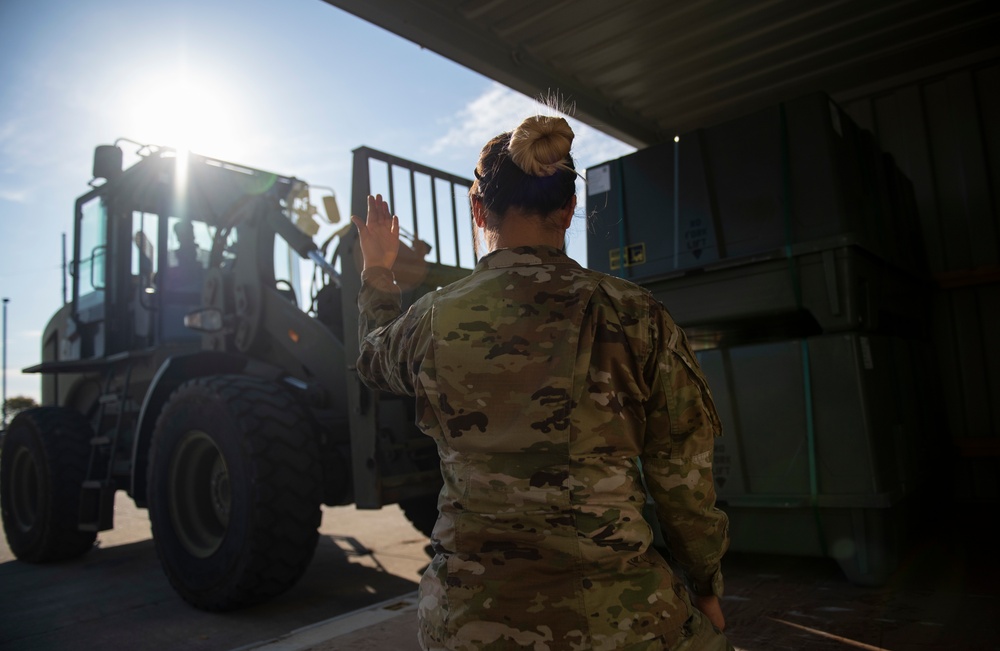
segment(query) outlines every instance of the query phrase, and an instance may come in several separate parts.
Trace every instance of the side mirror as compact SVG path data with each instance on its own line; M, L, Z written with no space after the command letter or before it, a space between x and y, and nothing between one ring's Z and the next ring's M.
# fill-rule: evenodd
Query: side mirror
M93 170L93 176L96 178L102 178L110 181L120 176L123 169L123 155L122 151L119 147L112 145L102 145L95 148Z
M183 322L186 327L190 329L205 333L214 333L222 331L224 327L224 319L221 311L215 308L201 308L188 313L184 317Z

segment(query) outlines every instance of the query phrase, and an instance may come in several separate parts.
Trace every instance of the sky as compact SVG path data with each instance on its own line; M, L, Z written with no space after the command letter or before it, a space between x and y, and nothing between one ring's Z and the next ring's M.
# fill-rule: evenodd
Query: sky
M351 150L363 145L468 178L484 142L544 109L525 96L319 0L0 0L0 296L7 298L6 349L6 395L40 398L40 376L20 373L22 368L39 363L41 331L63 302L62 236L72 243L73 201L89 189L94 147L120 139L176 147L333 188L345 219L350 208ZM580 170L631 153L633 148L571 119L576 134L573 155ZM569 233L568 253L585 264L584 202L581 196L575 224Z

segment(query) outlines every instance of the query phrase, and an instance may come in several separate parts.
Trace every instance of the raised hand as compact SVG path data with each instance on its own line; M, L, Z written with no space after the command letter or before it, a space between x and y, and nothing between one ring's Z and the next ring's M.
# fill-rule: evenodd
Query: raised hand
M399 245L399 226L398 217L391 215L387 204L379 194L374 196L369 195L367 199L368 210L367 221L363 221L358 217L352 215L351 219L358 229L364 264L364 268L379 267L391 269L397 257Z

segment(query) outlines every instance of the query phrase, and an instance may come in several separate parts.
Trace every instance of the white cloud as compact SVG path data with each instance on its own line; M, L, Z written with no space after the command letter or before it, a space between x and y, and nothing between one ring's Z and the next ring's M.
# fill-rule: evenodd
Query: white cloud
M478 151L489 139L498 134L512 129L527 116L537 114L546 107L527 97L494 82L486 92L471 101L468 105L457 112L449 121L453 126L430 146L430 153L434 154L454 148L464 149L472 147Z
M449 119L451 126L444 135L433 142L428 153L437 154L451 150L472 151L474 160L482 146L495 135L512 129L528 116L556 114L554 110L542 103L494 82L484 93L474 99ZM605 134L571 117L566 115L575 133L573 155L578 168L582 171L587 167L634 152L635 148Z
M550 107L495 82L485 91L447 119L450 128L428 148L428 154L452 161L464 162L471 169L483 145L495 135L513 129L528 116L558 114ZM588 168L634 152L635 148L566 115L575 133L572 154L577 168L582 174ZM567 234L567 249L570 255L581 262L586 262L586 198L584 182L579 182L577 217Z
M0 188L0 201L5 201L13 203L26 203L29 198L29 192L23 188L19 189L10 189Z

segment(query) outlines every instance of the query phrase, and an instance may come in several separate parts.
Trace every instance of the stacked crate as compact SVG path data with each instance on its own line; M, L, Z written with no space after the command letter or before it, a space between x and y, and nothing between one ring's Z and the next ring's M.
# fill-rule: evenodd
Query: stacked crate
M725 431L716 448L717 492L731 518L734 550L832 556L859 583L881 583L896 566L909 498L923 481L928 418L920 413L928 365L923 339L928 300L910 184L867 132L860 129L825 94L812 94L588 169L588 266L632 280L649 288L686 330L709 380Z

